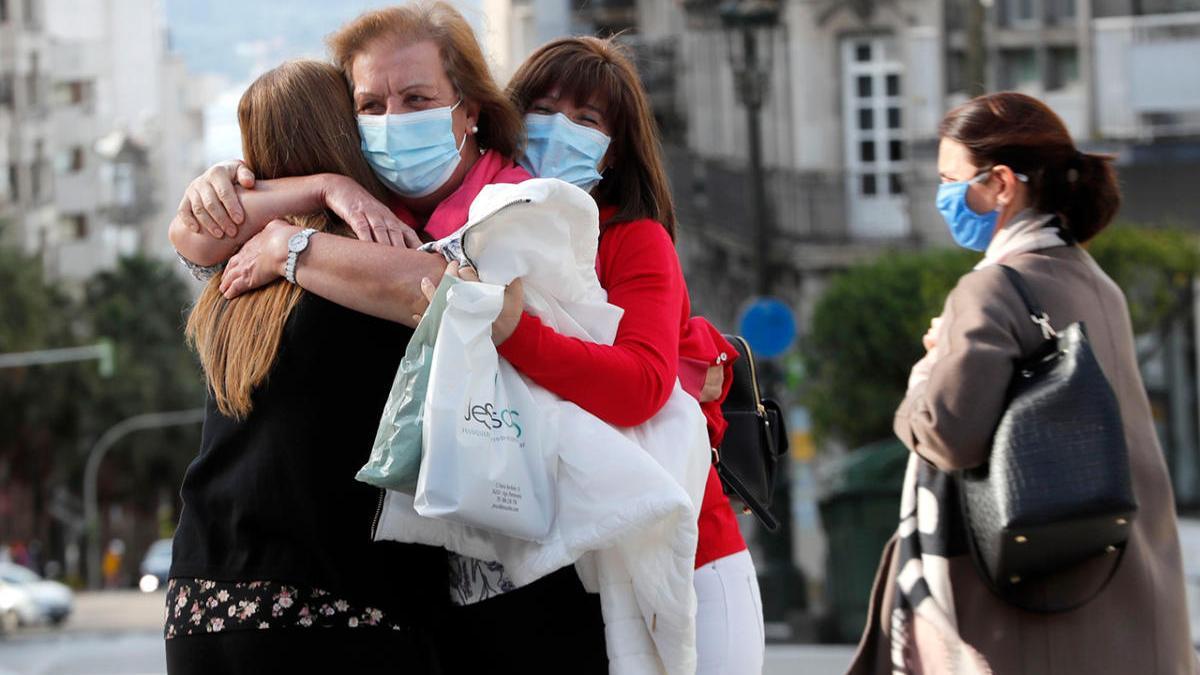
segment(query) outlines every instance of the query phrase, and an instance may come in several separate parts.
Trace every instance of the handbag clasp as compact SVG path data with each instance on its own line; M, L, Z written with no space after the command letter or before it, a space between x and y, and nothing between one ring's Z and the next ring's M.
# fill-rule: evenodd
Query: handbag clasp
M1040 316L1032 314L1030 316L1031 320L1041 328L1044 339L1049 340L1057 337L1057 334L1051 325L1048 315L1044 312Z

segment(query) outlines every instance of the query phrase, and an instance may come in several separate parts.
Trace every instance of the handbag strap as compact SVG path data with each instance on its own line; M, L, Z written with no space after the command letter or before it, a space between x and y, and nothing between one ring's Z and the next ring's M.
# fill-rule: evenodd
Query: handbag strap
M1041 329L1044 340L1051 340L1058 335L1052 326L1048 315L1037 301L1034 294L1020 273L1012 267L1005 265L998 265L1015 288L1027 309L1030 319Z

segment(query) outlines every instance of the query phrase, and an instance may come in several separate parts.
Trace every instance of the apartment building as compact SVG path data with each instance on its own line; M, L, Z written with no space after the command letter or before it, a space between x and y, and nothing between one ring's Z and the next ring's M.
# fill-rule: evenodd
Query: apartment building
M0 0L0 227L0 242L33 253L53 245L57 237L52 199L53 189L52 154L50 132L46 119L49 83L47 42L43 31L44 9L41 0Z
M0 221L5 222L4 241L41 256L48 276L78 281L115 265L118 257L138 252L165 258L172 255L165 227L187 182L203 169L203 88L192 81L181 61L169 53L162 9L157 0L0 0L0 177Z
M203 170L203 85L191 80L181 61L169 52L164 14L158 0L44 0L46 7L46 31L51 53L53 98L49 120L55 142L56 205L61 231L59 245L47 259L47 266L63 278L82 279L114 265L119 257L137 252L167 259L173 256L165 228L187 183Z

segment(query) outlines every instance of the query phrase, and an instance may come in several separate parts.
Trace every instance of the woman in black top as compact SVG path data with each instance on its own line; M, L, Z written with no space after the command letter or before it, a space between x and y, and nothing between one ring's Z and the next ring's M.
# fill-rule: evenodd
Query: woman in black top
M210 387L201 450L187 471L181 492L183 501L167 595L166 651L169 672L435 672L436 658L428 632L448 602L445 551L436 548L372 541L373 522L382 492L353 479L367 458L391 382L412 331L406 327L349 310L282 280L231 301L219 294L220 276L211 280L190 315L187 335L199 354ZM333 66L313 61L286 62L251 84L239 105L244 157L257 176L269 178L333 172L354 179L382 200L386 194L362 156L352 104L344 79ZM296 225L349 237L350 229L327 214L295 218Z

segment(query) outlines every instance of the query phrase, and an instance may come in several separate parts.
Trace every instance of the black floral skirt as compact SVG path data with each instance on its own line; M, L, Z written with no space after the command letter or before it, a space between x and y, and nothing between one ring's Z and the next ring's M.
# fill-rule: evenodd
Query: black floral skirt
M200 579L172 579L168 585L165 632L168 673L172 675L266 673L401 673L432 674L445 672L439 667L432 627L416 627L394 623L378 608L357 606L320 589L305 589L269 581L223 582Z

